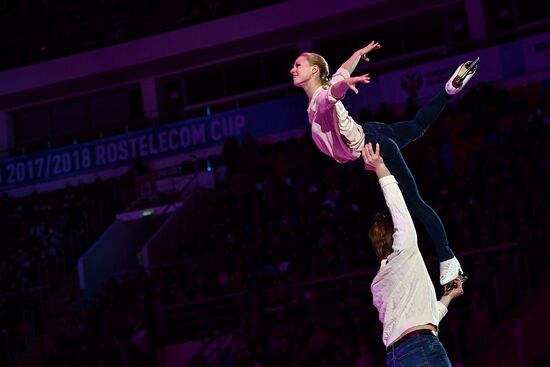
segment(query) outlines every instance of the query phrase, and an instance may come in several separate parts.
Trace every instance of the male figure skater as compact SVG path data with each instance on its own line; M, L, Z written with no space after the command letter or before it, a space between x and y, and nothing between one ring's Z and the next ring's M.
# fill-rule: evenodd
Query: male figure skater
M381 262L380 268L372 282L371 289L374 303L379 313L379 318L383 325L382 339L387 349L386 362L389 367L428 366L439 366L452 367L443 345L437 338L439 322L445 315L452 299L463 294L462 277L454 279L445 294L437 301L435 291L419 249L414 225L395 177L389 171L380 155L379 143L373 151L372 143L368 143L361 152L365 163L365 169L374 171L377 175L391 216L377 214L368 234L374 250Z

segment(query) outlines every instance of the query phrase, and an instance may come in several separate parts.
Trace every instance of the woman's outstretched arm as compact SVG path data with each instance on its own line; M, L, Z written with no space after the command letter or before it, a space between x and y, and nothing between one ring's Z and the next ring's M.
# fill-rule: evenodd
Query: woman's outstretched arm
M353 53L351 57L340 66L347 70L351 74L353 73L360 59L363 59L368 62L369 58L366 55L370 52L378 49L381 47L379 43L372 40L368 45L360 49Z

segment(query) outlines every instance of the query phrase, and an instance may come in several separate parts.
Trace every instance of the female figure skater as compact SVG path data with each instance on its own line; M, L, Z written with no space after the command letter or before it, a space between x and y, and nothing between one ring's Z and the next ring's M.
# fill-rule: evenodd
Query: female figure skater
M420 195L414 178L401 153L402 148L423 135L432 122L436 120L450 98L461 90L476 72L478 59L461 64L446 84L444 89L427 104L420 109L412 120L398 122L390 125L374 121L357 124L349 114L341 101L349 89L358 94L357 83L370 83L369 73L352 78L351 74L355 69L360 59L368 60L367 54L382 47L378 42L372 41L365 47L358 50L329 78L329 65L322 56L314 53L303 53L296 59L290 72L295 86L301 87L309 97L308 115L314 142L320 150L340 163L351 161L360 157L362 148L368 143L379 144L387 166L400 184L407 205L412 215L421 220L435 245L436 254L440 263L440 284L448 288L463 270L449 246L445 230L440 219L433 209L424 202Z

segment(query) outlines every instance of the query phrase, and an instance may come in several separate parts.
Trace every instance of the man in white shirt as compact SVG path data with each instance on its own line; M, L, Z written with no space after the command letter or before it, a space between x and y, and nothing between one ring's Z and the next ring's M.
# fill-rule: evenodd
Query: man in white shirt
M401 149L420 137L438 117L451 97L461 91L477 70L477 60L467 61L459 66L446 84L443 90L419 110L412 120L399 122L389 125L374 121L364 122L360 125L351 117L341 101L349 89L358 94L356 85L370 82L369 74L352 77L351 75L361 59L368 61L367 54L382 47L378 42L373 41L366 46L358 50L340 66L332 78L329 78L329 67L323 56L313 53L302 53L296 60L290 72L295 86L302 88L309 98L308 113L313 141L322 152L339 162L343 163L357 159L366 143L379 143L387 165L398 180L410 212L424 224L430 237L435 245L436 254L440 263L440 283L445 287L450 286L452 282L462 271L460 264L450 248L444 227L438 215L421 197L414 178L401 153Z
M361 152L365 163L365 169L373 171L377 174L391 217L379 213L369 231L369 236L376 254L381 261L380 269L373 280L371 287L373 302L379 313L379 318L383 325L382 339L387 349L386 362L389 367L428 366L442 366L451 367L446 351L437 337L439 322L447 312L447 308L452 299L463 294L461 277L457 277L441 299L437 301L435 290L418 247L417 237L414 225L397 182L385 165L380 153L379 144L374 151L372 144L368 143Z

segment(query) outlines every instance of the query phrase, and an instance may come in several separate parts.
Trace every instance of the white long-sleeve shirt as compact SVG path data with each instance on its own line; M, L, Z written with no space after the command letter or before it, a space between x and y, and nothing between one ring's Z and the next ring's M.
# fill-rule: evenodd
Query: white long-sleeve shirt
M405 330L419 325L432 324L437 328L440 321L447 313L447 308L436 297L435 290L418 247L416 231L411 217L400 190L394 176L384 176L379 181L394 224L393 245L393 252L386 259L381 261L381 266L372 283L371 287L373 302L379 313L379 318L383 325L383 333L382 338L385 345L389 347Z
M308 116L311 127L313 140L317 147L325 154L333 158L338 162L343 163L357 159L361 154L361 149L364 144L364 138L362 132L362 127L355 122L341 102L332 95L330 87L320 86L314 93L308 105ZM351 148L341 135L338 123L348 128L359 129L362 139L358 139ZM349 71L344 68L339 68L332 78L331 85L350 77Z

